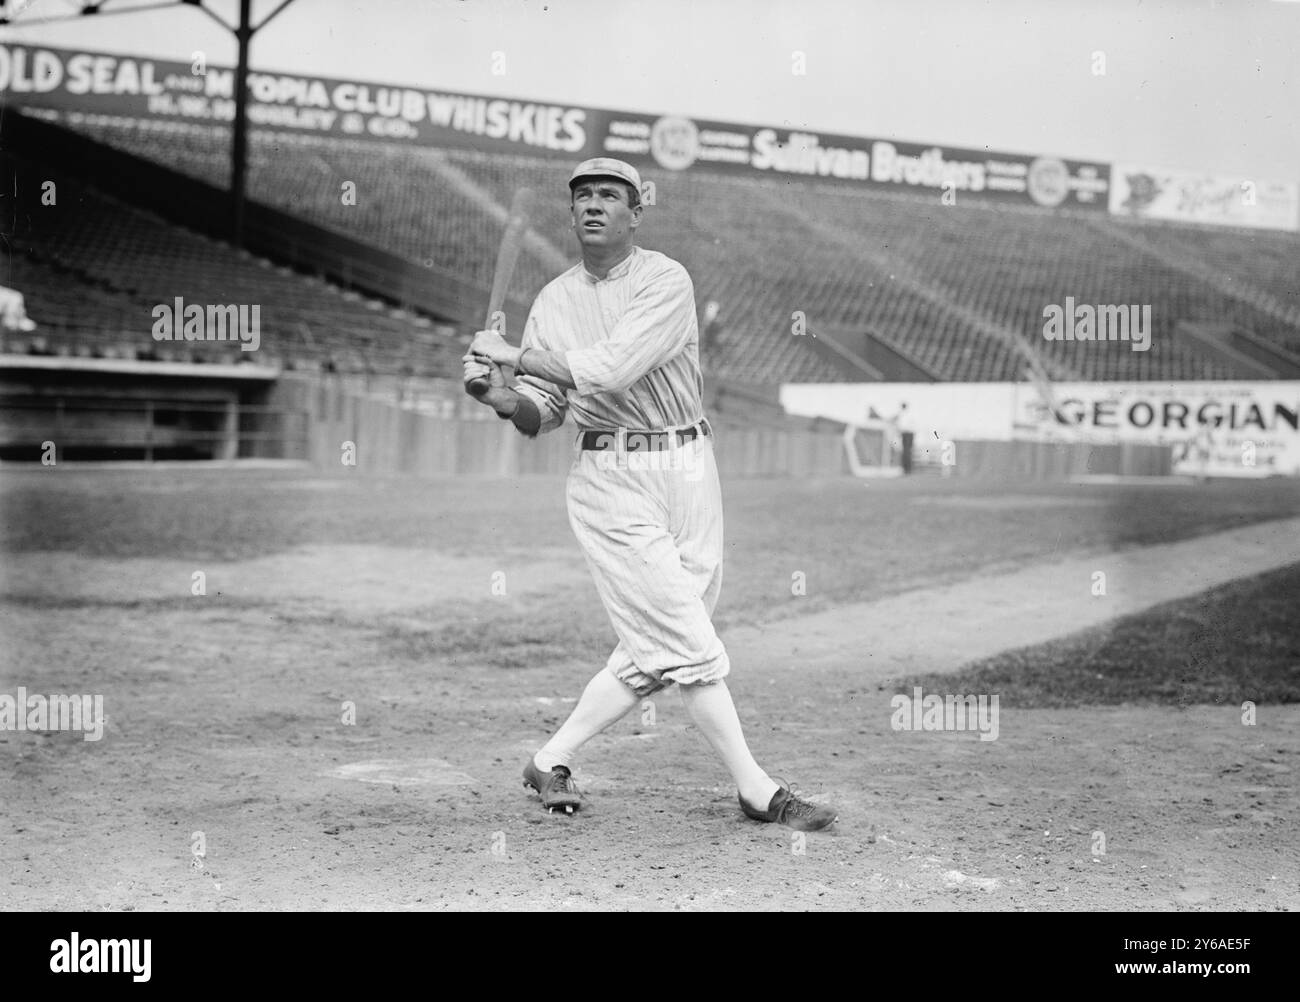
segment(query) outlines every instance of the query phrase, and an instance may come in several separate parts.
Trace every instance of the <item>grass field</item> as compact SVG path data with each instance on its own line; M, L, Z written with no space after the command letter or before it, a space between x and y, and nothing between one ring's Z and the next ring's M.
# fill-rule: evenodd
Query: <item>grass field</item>
M561 720L614 641L565 517L562 480L375 480L271 470L1 470L0 691L103 692L110 724L102 744L61 733L0 734L6 790L0 908L254 908L1297 908L1294 768L1300 761L1295 681L1297 572L1294 567L930 680L953 691L1002 692L1001 737L891 731L888 693L863 685L852 662L802 672L760 656L735 667L730 682L752 745L771 771L838 805L841 822L797 852L787 831L744 821L728 784L673 696L631 715L589 746L576 772L590 801L577 818L550 818L518 786L521 763ZM756 480L724 482L729 560L716 622L727 635L1029 565L1194 538L1300 513L1300 485L1286 481L1133 487L992 485L924 478L902 482ZM1270 710L1259 728L1241 728L1236 701L1244 685ZM208 855L195 867L189 836L206 832ZM1090 834L1105 829L1110 851L1092 855ZM206 595L192 594L194 572L206 574ZM806 595L792 594L792 574L806 576Z
M1300 484L1283 479L1249 483L1213 482L1197 490L1185 486L1003 485L931 479L873 482L837 478L817 480L738 480L724 484L728 563L716 620L722 626L780 618L1067 555L1168 542L1300 513ZM283 552L307 545L426 547L451 556L492 555L504 571L538 553L555 554L581 568L582 558L566 522L562 478L363 481L354 475L323 478L276 470L198 470L179 473L27 471L3 477L0 552L64 551L104 558L166 558L229 561ZM498 607L486 581L465 583L460 600L479 617ZM798 569L807 576L807 595L794 599L790 575Z
M941 684L956 691L999 692L1002 698L1026 707L1063 707L1136 703L1184 707L1197 704L1238 705L1244 700L1272 705L1300 702L1300 567L1291 567L1217 588L1194 597L1173 602L1061 640L1018 650L972 664L959 673L944 676ZM908 682L933 688L940 679L927 675Z

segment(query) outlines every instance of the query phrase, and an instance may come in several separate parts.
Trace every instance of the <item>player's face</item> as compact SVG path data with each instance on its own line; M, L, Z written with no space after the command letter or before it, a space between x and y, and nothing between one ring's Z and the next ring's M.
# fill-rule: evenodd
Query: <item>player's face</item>
M573 227L580 243L585 248L608 250L618 250L630 245L641 217L642 209L640 205L634 208L629 205L629 187L620 181L593 179L580 182L573 190L572 205Z

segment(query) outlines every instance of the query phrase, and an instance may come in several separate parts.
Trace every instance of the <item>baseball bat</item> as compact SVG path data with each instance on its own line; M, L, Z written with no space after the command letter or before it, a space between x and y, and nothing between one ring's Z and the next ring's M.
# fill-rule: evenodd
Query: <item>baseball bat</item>
M502 309L529 224L529 215L532 203L533 193L531 189L524 187L517 190L512 200L509 216L499 247L484 328L488 329L492 327L496 314ZM480 396L488 390L490 384L487 376L478 376L467 381L467 389L473 396ZM514 373L503 367L508 380Z

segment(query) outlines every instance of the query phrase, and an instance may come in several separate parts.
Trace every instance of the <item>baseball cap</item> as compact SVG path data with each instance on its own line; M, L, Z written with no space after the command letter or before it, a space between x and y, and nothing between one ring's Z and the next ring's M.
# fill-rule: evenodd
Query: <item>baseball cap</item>
M631 165L621 160L605 157L599 157L585 160L576 167L569 181L569 186L571 190L580 179L587 177L614 177L633 185L637 192L642 192L642 182L638 171Z

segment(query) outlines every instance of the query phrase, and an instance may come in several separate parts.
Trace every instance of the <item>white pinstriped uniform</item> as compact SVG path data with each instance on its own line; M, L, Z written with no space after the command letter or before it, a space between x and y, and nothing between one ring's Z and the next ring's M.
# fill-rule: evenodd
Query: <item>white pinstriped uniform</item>
M723 526L720 489L710 438L700 434L673 456L661 452L649 469L606 452L576 450L566 486L569 517L619 641L606 667L643 697L674 682L686 684L719 680L729 674L729 658L709 619L722 586ZM539 405L542 433L557 429L570 413L579 431L670 430L697 425L703 418L703 387L698 358L698 333L693 285L684 267L665 255L633 246L631 255L599 280L580 263L550 282L535 299L522 340L522 347L564 352L577 389L568 390L533 376L520 376L516 389Z

